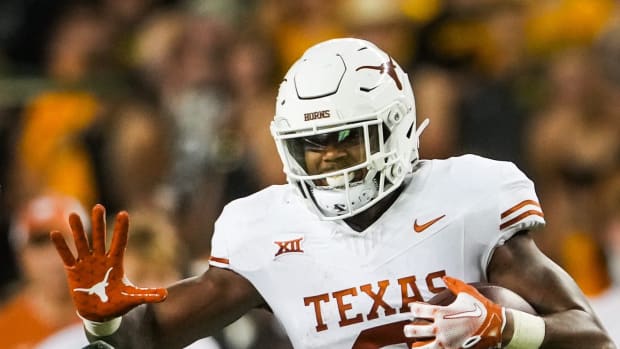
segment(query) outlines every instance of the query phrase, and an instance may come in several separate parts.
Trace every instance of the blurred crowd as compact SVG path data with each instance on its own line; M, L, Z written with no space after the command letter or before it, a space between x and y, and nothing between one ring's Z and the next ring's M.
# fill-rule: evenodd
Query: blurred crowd
M431 124L421 137L422 158L443 158L470 153L514 162L535 181L548 227L535 237L542 250L569 272L592 300L617 299L620 307L620 173L620 3L616 0L297 0L5 0L0 3L0 262L0 332L4 334L21 321L38 321L37 331L14 335L15 343L0 344L4 348L32 348L58 330L79 322L68 298L61 262L43 231L67 229L64 209L78 203L87 213L94 203L104 203L110 216L122 209L138 215L140 224L131 225L130 235L142 231L128 249L149 243L136 257L149 263L127 262L137 275L159 284L205 271L214 221L225 203L273 184L285 183L282 166L269 132L278 85L287 68L308 46L330 38L348 36L368 39L391 54L409 74L415 92L418 122L429 117ZM214 336L210 349L291 348L279 325L264 311L255 311ZM169 270L156 260L170 261Z

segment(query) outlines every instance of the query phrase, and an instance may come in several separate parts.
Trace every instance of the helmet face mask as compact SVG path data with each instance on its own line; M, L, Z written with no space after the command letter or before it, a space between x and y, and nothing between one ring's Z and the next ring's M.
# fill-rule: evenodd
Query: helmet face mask
M277 100L275 117L271 128L289 183L297 189L306 203L324 220L342 219L353 216L373 205L399 186L417 158L418 133L415 128L415 109L413 93L407 76L391 57L368 41L355 39L336 39L322 43L311 48L292 66L281 85Z
M340 175L344 169L350 171L354 168L364 169L373 155L379 151L380 146L378 128L379 121L370 121L352 125L348 124L334 128L323 130L318 133L311 132L291 135L282 137L287 163L291 175L303 177L321 175L328 177Z

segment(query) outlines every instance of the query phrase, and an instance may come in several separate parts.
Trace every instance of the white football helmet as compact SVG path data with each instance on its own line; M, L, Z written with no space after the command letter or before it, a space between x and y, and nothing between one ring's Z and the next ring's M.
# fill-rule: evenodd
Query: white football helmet
M280 86L274 119L271 124L271 130L289 183L297 189L303 198L322 220L332 220L350 217L370 207L400 186L406 174L410 173L418 157L419 136L426 124L417 129L414 95L407 75L389 55L368 41L350 38L330 40L313 46L290 68ZM316 153L325 158L317 160Z

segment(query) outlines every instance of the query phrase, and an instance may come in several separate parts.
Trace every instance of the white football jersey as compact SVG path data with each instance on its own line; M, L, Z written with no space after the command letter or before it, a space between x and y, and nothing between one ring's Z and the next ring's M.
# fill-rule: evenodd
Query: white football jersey
M518 231L531 229L544 224L543 215L532 182L511 163L495 161L471 155L445 160L422 160L405 182L403 191L387 211L363 232L357 232L341 221L320 221L305 205L288 185L273 186L248 197L229 203L217 221L212 244L211 266L231 269L249 280L260 293L284 327L295 348L408 348L402 327L411 319L408 304L415 301L427 300L445 288L441 276L448 275L470 282L484 281L488 262L495 248Z

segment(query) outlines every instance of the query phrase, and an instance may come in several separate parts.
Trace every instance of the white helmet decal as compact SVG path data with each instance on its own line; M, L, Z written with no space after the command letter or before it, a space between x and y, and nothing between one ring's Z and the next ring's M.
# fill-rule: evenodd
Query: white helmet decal
M355 69L357 71L364 69L371 69L378 70L382 74L386 74L393 79L398 89L402 91L402 84L396 72L396 67L391 56L390 55L389 61L378 66L361 66ZM378 86L371 88L366 88L367 93ZM360 88L364 89L363 87Z

